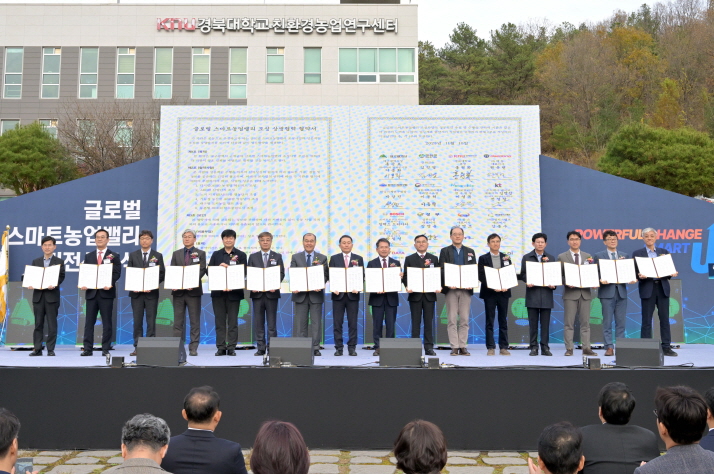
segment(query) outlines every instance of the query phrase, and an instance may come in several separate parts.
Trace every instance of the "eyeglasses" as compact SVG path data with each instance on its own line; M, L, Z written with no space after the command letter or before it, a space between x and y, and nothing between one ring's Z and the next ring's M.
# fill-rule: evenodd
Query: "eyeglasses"
M657 409L653 409L653 412L656 418L659 419L657 411Z

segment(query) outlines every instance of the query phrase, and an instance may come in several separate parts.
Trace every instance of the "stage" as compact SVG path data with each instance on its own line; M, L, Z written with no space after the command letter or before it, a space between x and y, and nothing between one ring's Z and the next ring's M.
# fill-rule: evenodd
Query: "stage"
M638 401L631 423L653 429L652 400L657 386L684 384L703 392L714 384L714 370L707 365L714 357L714 345L685 345L678 349L679 357L665 359L665 368L620 368L589 370L582 368L580 356L565 357L563 345L553 345L554 357L531 357L526 350L511 350L513 355L486 357L484 347L469 347L472 356L449 356L447 351L437 351L440 361L455 366L451 368L380 368L371 351L358 348L358 357L334 357L332 346L327 346L313 367L271 368L262 366L262 358L253 356L254 350L238 352L237 357L214 357L215 347L201 346L198 357L189 357L189 366L172 368L109 368L98 351L93 357L81 357L76 347L58 347L56 357L28 357L29 352L0 349L0 379L4 388L1 405L14 411L22 421L21 447L37 449L116 449L122 424L134 414L148 412L166 419L175 434L186 428L180 414L183 398L191 387L208 384L220 393L223 417L217 434L250 446L261 422L272 418L294 422L303 433L310 448L369 449L390 448L402 425L418 417L437 423L445 433L450 449L476 450L535 450L538 435L544 426L565 419L581 426L597 422L597 393L607 381L627 382ZM117 346L111 355L128 357L131 346Z

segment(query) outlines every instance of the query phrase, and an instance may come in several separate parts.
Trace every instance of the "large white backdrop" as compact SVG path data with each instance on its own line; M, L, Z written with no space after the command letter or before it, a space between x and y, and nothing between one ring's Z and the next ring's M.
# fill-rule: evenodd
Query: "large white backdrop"
M369 259L377 255L373 247L380 236L390 238L395 256L400 259L413 252L413 238L419 234L428 234L432 253L450 243L449 229L456 224L465 228L465 245L485 253L487 235L495 231L503 237L502 249L519 257L530 248L530 236L541 229L539 163L540 145L539 112L537 106L352 106L338 107L163 106L161 124L161 154L158 223L158 249L166 254L181 247L181 232L188 227L198 232L197 246L211 253L222 246L220 235L223 229L233 228L238 235L236 246L249 254L258 250L257 234L267 229L275 236L273 249L286 257L302 249L301 236L308 231L317 235L317 250L328 255L338 252L338 238L345 233L354 237L355 252Z

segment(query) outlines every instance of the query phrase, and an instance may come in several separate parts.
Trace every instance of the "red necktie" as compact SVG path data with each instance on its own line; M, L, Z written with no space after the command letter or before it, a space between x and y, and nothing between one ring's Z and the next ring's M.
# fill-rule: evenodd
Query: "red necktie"
M102 256L103 251L98 251L97 256L97 264L101 264L103 263Z
M387 265L386 260L384 257L382 260L382 268L387 268Z

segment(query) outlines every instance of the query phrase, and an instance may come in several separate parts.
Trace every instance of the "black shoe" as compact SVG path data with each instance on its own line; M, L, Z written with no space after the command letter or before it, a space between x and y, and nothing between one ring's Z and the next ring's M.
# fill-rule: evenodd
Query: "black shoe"
M93 351L91 350L83 350L81 354L81 356L91 356L93 355Z
M254 355L257 356L263 356L267 353L266 352L265 350L257 350Z
M235 350L230 349L228 350L227 351L227 355L230 356L236 356L236 354Z
M223 356L227 354L227 351L223 349L219 349L215 354L215 356Z
M34 351L30 352L29 356L43 356L42 351L36 351L32 350Z
M336 356L343 356L343 349L337 349L334 354Z
M431 356L435 356L437 354L431 349L426 349L425 351L425 355Z
M552 356L552 354L549 349L543 349L542 351L542 355L545 356Z
M190 356L196 356L198 355L197 350L190 350L189 353Z
M678 354L670 348L663 348L663 355L666 356L674 357L678 356Z
M321 356L321 354L320 350L314 350L314 356Z
M538 350L536 349L531 349L529 356L538 356L539 354Z
M110 352L108 351L102 351L102 356L111 356Z
M348 350L349 356L357 356L356 350L353 348L349 348Z
M48 351L47 356L55 356L55 352L53 351Z
M373 353L373 356L378 356L380 355L380 351L379 348L376 348Z
M450 356L456 356L460 355L460 350L457 348L453 349L452 349L450 353Z

